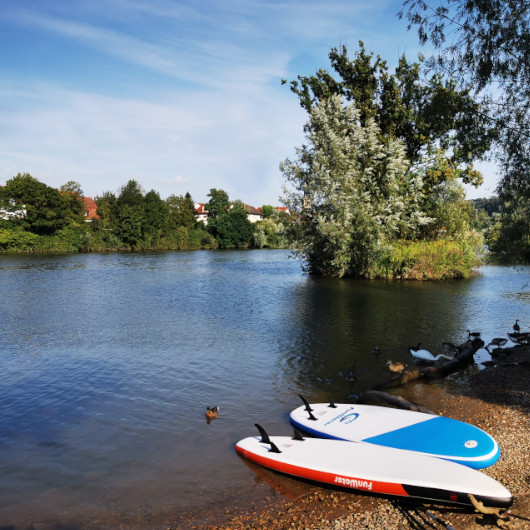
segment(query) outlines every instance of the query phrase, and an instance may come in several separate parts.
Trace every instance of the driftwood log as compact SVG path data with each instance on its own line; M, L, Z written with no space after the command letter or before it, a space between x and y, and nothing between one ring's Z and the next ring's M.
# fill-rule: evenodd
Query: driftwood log
M368 390L359 395L356 400L357 403L378 402L383 402L399 408L430 414L436 414L425 407L413 403L400 396L394 395L384 392L372 390Z
M406 370L400 374L383 383L376 385L368 390L379 390L385 388L400 386L417 379L429 379L427 380L441 379L473 363L473 357L476 351L484 346L484 342L479 338L476 338L471 341L469 340L458 347L459 353L452 359L435 366L420 367L410 370Z

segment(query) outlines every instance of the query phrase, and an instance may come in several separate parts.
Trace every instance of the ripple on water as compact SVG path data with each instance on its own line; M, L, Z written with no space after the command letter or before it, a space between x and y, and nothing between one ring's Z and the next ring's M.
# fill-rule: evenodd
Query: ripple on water
M443 341L462 342L469 327L482 330L485 340L510 330L516 317L529 322L528 268L486 267L480 277L468 281L445 283L327 281L307 277L285 251L236 251L58 256L0 257L0 342L2 377L0 399L0 521L7 523L68 518L74 505L77 518L93 513L134 513L139 505L154 511L170 506L173 511L208 505L235 491L268 491L234 453L234 442L255 432L253 423L263 423L271 433L289 434L288 411L299 404L298 392L317 399L342 399L388 377L386 359L410 361L408 346L418 342L438 354ZM204 413L207 406L220 405L220 418L207 423ZM351 386L343 374L356 360L358 380ZM375 344L383 350L379 357L371 353Z

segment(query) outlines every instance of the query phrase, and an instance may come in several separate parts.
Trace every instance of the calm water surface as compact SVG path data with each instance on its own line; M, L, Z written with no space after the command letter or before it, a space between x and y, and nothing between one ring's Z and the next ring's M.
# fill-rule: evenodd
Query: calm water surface
M487 266L473 280L448 283L330 281L307 277L285 251L178 252L174 253L0 257L0 524L25 528L31 522L51 520L84 524L100 514L175 512L198 509L250 492L267 495L267 488L234 452L234 442L253 433L256 421L275 434L289 434L288 411L299 405L298 392L314 400L341 400L387 378L386 359L410 361L408 346L419 341L434 353L440 353L442 341L463 342L468 328L482 331L484 340L507 334L517 317L530 328L530 267ZM206 406L220 405L220 418L208 424L204 416ZM351 386L344 376L355 360L358 380ZM475 356L478 364L490 358L484 349ZM378 357L371 353L376 344L384 352Z

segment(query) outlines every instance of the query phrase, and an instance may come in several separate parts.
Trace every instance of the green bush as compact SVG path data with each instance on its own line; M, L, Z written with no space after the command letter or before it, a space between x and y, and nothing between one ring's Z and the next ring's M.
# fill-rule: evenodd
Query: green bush
M11 253L22 253L35 252L39 245L41 237L35 234L21 230L5 229L0 229L0 251Z
M442 239L434 241L398 241L382 251L379 261L364 276L371 278L405 279L424 280L444 280L458 278L468 278L472 276L474 271L482 262L482 258L479 252L481 241L480 237L474 236L462 241L455 241Z

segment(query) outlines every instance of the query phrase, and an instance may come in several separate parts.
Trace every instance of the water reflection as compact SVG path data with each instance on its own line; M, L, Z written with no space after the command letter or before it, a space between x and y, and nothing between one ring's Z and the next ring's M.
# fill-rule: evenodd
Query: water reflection
M467 340L467 328L479 329L486 342L494 336L506 336L516 315L528 319L530 315L528 295L529 289L529 268L509 269L490 266L482 270L482 275L469 280L446 283L423 282L347 281L314 280L293 290L289 311L296 319L296 326L289 327L280 344L282 370L294 378L293 385L303 388L306 392L329 393L333 399L351 390L347 381L348 368L356 363L356 391L360 392L371 386L388 378L387 359L411 363L408 347L421 342L423 347L436 355L443 352L442 342L459 344ZM490 359L486 350L479 350L478 361ZM382 352L378 356L372 353L375 346ZM520 292L518 296L510 295L515 291Z

